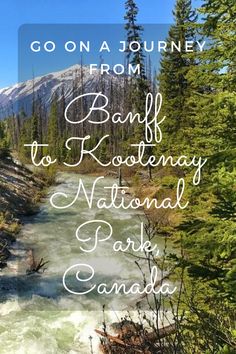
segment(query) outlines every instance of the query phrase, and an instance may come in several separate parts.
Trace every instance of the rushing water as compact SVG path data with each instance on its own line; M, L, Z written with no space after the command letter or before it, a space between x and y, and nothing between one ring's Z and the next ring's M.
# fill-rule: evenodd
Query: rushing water
M59 178L59 184L50 188L49 195L38 214L26 219L21 234L12 251L15 255L8 263L8 267L0 276L1 298L0 311L1 315L0 330L0 353L24 353L28 354L71 353L90 354L90 348L89 336L93 337L93 352L98 354L98 338L94 332L95 328L101 327L103 319L102 306L106 302L111 309L106 313L108 322L118 321L119 311L131 300L121 296L105 297L101 295L88 294L84 295L73 295L66 291L62 283L63 274L69 267L78 263L85 263L91 265L95 269L94 283L106 282L108 285L117 280L127 282L134 281L140 277L140 272L135 265L133 257L128 257L123 254L112 251L112 243L116 240L124 240L131 235L140 236L140 219L142 215L142 211L116 209L112 208L108 210L94 208L89 209L84 198L80 198L71 208L59 210L52 207L49 201L49 196L58 191L66 193L69 201L73 199L77 189L80 176L73 174L60 173ZM93 253L85 253L81 251L79 242L74 235L78 226L86 221L99 219L107 221L112 224L113 230L112 238L108 241L100 243L98 248ZM42 275L26 275L27 264L26 260L29 249L33 249L36 259L43 258L48 261L47 268ZM103 197L106 193L104 186L112 185L115 181L106 177L96 186L95 199ZM89 191L95 178L83 176L83 180L88 191ZM84 235L88 237L94 234L94 228L84 229Z

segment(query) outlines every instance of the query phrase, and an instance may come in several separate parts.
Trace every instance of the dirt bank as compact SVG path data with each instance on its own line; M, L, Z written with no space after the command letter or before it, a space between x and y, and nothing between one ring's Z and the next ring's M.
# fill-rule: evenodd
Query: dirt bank
M6 261L10 256L11 254L9 249L11 244L15 241L15 235L20 231L21 223L21 217L37 212L38 208L37 205L45 191L46 181L36 175L17 161L10 153L7 149L0 149L0 268L6 267Z

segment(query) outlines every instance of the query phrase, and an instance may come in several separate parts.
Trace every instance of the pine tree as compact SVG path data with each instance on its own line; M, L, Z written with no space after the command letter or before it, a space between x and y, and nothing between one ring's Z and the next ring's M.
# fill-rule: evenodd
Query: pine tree
M48 126L48 139L47 139L49 146L48 150L51 155L55 158L57 158L59 157L59 153L58 136L58 119L57 115L58 115L57 101L57 97L54 97L53 101L52 101L49 115Z
M5 125L3 121L0 121L0 148L6 148L8 147L7 138L6 136Z
M140 74L135 73L135 80L133 81L134 87L134 91L133 100L135 109L139 112L143 111L144 100L149 87L148 84L145 69L145 57L143 53L143 44L142 37L143 27L137 23L138 8L134 0L127 0L125 4L126 14L124 18L126 21L125 28L127 32L127 50L126 48L127 56L127 62L133 65L139 65L140 70ZM137 52L132 52L129 47L131 42L138 42L140 45L140 50L136 51Z
M165 135L167 140L163 145L173 153L181 150L180 145L181 145L182 137L177 138L181 132L181 128L188 124L188 114L187 99L191 94L189 84L187 78L188 69L194 64L194 59L187 56L184 47L185 42L188 41L194 40L196 34L195 31L195 23L197 19L197 14L192 10L191 0L177 0L173 13L175 22L170 28L167 40L168 44L172 41L178 44L180 43L181 51L175 50L172 52L169 47L162 55L160 73L158 77L159 85L159 89L163 97L163 114L167 117L165 121L166 133Z
M26 160L24 159L30 160L30 149L24 146L24 144L28 144L32 143L32 135L31 133L32 123L30 118L26 118L24 115L24 113L21 114L21 119L22 119L20 132L19 143L18 149L19 155L22 161Z
M180 228L182 232L181 236L184 247L184 252L187 256L184 260L186 268L190 277L190 284L198 290L201 286L201 290L190 295L191 301L189 305L190 313L190 318L187 324L196 338L197 349L202 352L235 353L235 319L236 267L235 260L236 244L235 240L236 230L236 213L235 164L235 150L236 132L235 117L236 108L235 81L235 22L236 2L229 0L204 0L201 10L204 21L200 25L200 33L208 38L208 45L204 52L197 54L197 65L190 67L186 75L190 88L190 94L187 98L187 104L193 108L189 112L190 125L185 128L185 133L191 145L191 153L209 157L204 177L204 183L197 188L191 189L192 206Z
M142 35L143 28L142 26L137 24L138 7L137 6L134 0L127 0L125 4L126 13L124 17L126 21L125 28L127 32L127 50L126 48L128 63L138 65L136 64L140 65L140 78L145 77L144 57L142 48L143 48L141 35ZM132 52L129 48L131 42L139 42L141 46L141 50L137 51L138 52Z
M192 140L193 150L198 149L201 153L209 156L213 154L223 154L227 151L236 147L236 129L235 120L236 116L235 91L236 77L235 73L236 63L236 46L235 19L236 5L235 1L227 0L223 2L218 0L205 0L201 9L204 19L204 21L200 28L201 34L208 38L209 44L208 48L199 57L200 64L190 70L188 78L194 93L190 103L194 109L192 113L192 129L186 132L189 140ZM198 136L198 139L192 139L193 136Z
M34 113L31 119L32 124L31 131L31 138L32 142L35 141L39 142L39 122L38 117L36 113Z
M127 32L127 64L131 63L133 65L139 65L139 74L135 74L132 82L130 99L131 99L133 109L143 117L144 117L145 113L145 103L148 92L150 92L150 85L147 78L145 64L145 57L143 51L143 44L142 37L143 27L137 23L138 8L134 0L127 0L125 4L126 14L124 18L126 21L125 28ZM134 137L136 141L145 141L145 133L142 125L137 124L135 128ZM135 52L132 52L129 47L131 42L138 42L140 46L139 50ZM152 151L151 146L147 150L147 155L151 155ZM149 178L152 179L151 169L148 165L149 174Z

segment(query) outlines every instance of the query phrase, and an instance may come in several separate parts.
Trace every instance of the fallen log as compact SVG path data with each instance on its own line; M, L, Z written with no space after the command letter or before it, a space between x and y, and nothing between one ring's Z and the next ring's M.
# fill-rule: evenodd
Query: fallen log
M95 332L101 336L106 338L110 344L108 344L109 349L107 348L107 344L103 343L101 344L101 348L104 353L107 353L107 349L109 350L108 353L111 353L110 349L113 348L112 351L112 353L130 353L129 349L132 349L132 351L135 347L135 353L144 353L143 349L139 349L139 347L135 345L125 343L124 341L119 338L119 336L113 336L108 334L108 333L95 329ZM119 349L120 347L122 351L118 351ZM148 352L144 352L148 354L150 353Z
M143 334L141 335L145 337L149 340L153 341L164 338L169 335L173 334L176 332L176 328L175 324L172 324L161 328L156 332L157 331L149 332L146 331L144 335ZM110 335L103 331L96 329L95 328L95 332L100 335L104 337L106 337L110 340L122 345L127 345L127 343L126 343L122 340L120 335L116 336L114 336ZM134 333L132 334L137 335L137 333ZM158 335L158 339L157 337Z
M160 339L167 337L167 336L175 333L176 331L176 326L175 324L172 324L168 325L157 330L159 331L155 332L151 332L147 334L147 338L152 341L154 341L158 339ZM158 334L158 338L157 337Z
M100 336L105 337L109 340L117 344L124 346L128 346L129 345L124 342L124 341L119 338L119 336L114 336L110 335L103 331L96 329L95 328L95 332L100 335Z
M172 324L159 329L158 331L149 332L141 326L131 321L121 321L121 323L111 325L118 334L117 336L108 334L107 332L96 329L95 330L96 333L104 338L108 341L106 343L102 343L101 348L104 353L109 353L108 349L110 345L115 353L120 353L119 348L125 350L125 353L130 353L129 349L135 350L135 353L153 353L148 349L155 347L159 340L164 338L176 332L176 328L175 324Z

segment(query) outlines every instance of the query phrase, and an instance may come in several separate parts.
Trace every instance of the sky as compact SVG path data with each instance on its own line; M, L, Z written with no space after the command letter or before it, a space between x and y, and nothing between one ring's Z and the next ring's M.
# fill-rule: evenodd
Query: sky
M17 82L18 78L18 30L21 25L26 24L56 24L60 23L69 24L96 24L100 23L104 24L123 23L124 11L124 0L30 0L0 0L0 7L1 16L0 31L0 88L11 85ZM167 24L173 22L172 11L174 6L175 0L137 0L136 2L139 8L139 13L138 20L141 23L154 24ZM196 7L200 6L202 0L193 0L193 6Z

